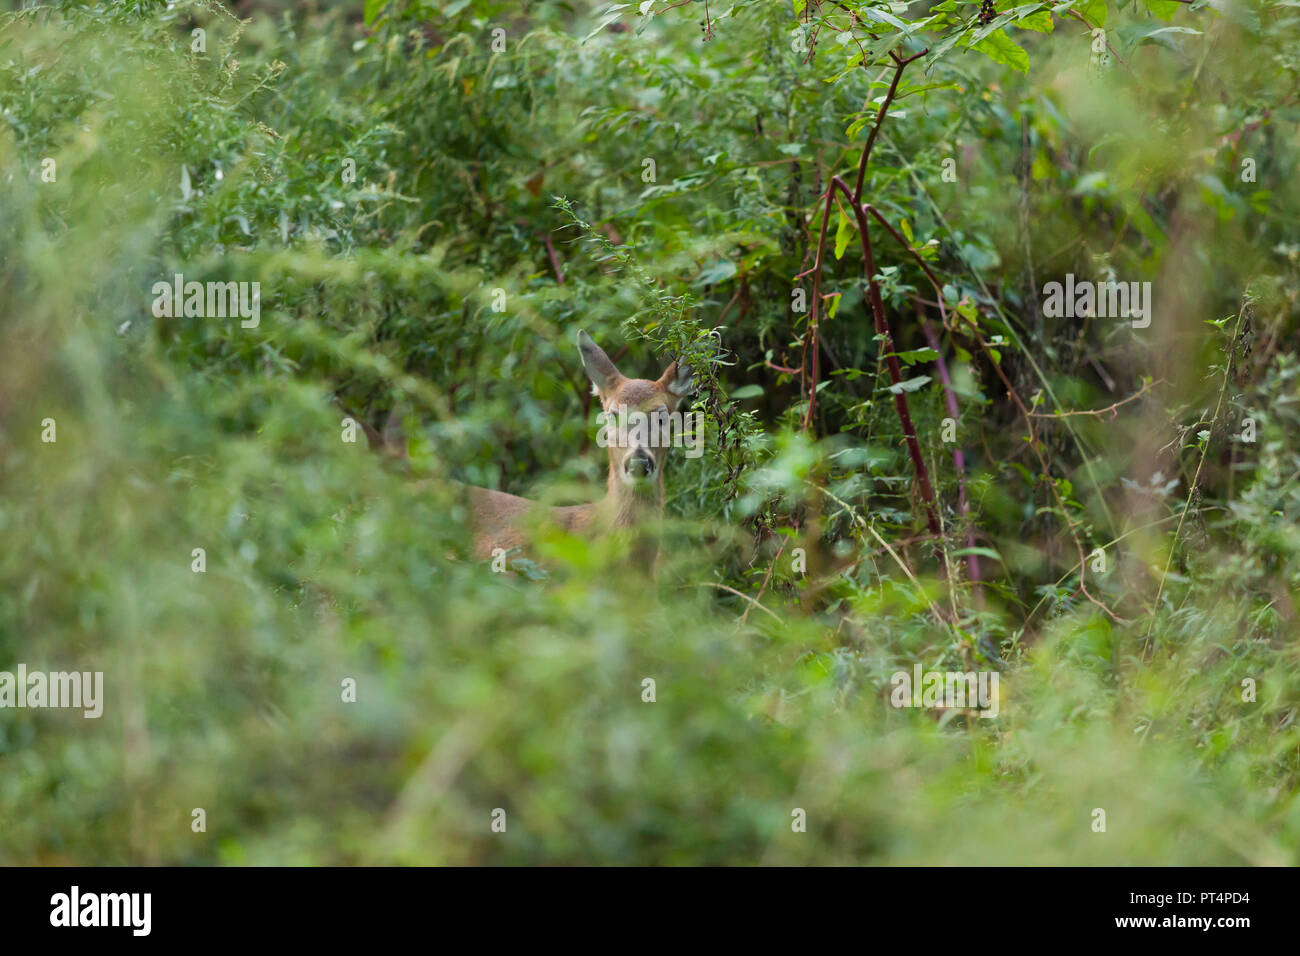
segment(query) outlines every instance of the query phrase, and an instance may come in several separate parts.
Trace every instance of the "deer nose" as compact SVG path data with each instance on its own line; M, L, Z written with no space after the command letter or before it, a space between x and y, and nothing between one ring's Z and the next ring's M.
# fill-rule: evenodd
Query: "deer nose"
M650 453L644 449L639 447L623 461L625 472L632 477L648 478L654 474L655 466L654 460Z

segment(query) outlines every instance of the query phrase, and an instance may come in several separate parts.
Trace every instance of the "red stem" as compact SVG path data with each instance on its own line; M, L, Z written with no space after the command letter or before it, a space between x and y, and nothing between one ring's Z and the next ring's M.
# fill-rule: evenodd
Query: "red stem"
M800 369L806 368L808 349L812 348L811 380L805 379L808 385L808 406L803 425L807 431L813 420L819 375L818 308L820 304L820 283L830 216L837 188L849 200L859 227L859 237L863 255L863 268L868 280L871 308L891 381L894 403L917 480L917 486L925 503L929 530L938 541L942 538L935 494L915 432L906 395L900 387L902 376L878 283L866 215L871 208L860 201L871 151L890 104L895 96L905 67L928 51L924 51L904 60L891 50L890 55L896 65L893 80L877 114L876 121L862 150L855 192L851 192L842 178L832 175L826 194L826 203L813 267L814 283L808 330L804 338Z
M918 488L926 504L927 520L931 532L937 539L942 533L937 513L935 495L915 431L905 393L899 386L902 382L901 369L895 350L891 330L887 320L879 285L876 280L876 269L869 233L869 223L863 206L854 201L853 208L858 224L860 241L863 254L863 268L868 280L869 298L877 332L893 388L892 391L896 410L916 475ZM838 176L831 176L831 194L838 188L852 203L853 199L845 182Z

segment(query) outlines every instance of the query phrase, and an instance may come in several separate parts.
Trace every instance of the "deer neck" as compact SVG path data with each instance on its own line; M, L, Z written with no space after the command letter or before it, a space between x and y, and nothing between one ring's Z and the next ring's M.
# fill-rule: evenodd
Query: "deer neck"
M630 485L611 469L607 482L607 494L602 506L605 519L610 528L629 528L662 518L664 503L663 472L659 468L654 482L641 486Z

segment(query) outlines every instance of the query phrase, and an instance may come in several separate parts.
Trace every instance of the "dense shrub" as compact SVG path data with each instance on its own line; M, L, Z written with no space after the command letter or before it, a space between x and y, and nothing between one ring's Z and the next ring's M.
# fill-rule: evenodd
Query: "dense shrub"
M1296 17L1290 2L1029 3L981 24L978 3L705 4L371 3L56 3L10 12L0 22L0 535L0 669L104 671L104 717L54 710L0 710L0 861L107 863L752 863L1295 863L1300 827L1295 596L1300 577L1297 320ZM605 484L591 400L573 342L584 327L633 375L650 375L681 354L699 370L709 453L670 462L664 558L656 576L617 539L585 541L549 529L504 575L472 559L456 480L564 502L595 499ZM890 706L890 675L925 669L997 671L1003 694L997 719ZM1152 283L1152 322L1044 314L1044 287L1067 276ZM192 280L260 283L260 322L154 314L154 283ZM410 457L397 465L342 437L346 415L378 424L398 409ZM868 139L860 194L890 226L869 218L874 270L866 268L852 202L827 188L836 174L853 190ZM895 395L903 394L942 533L935 537ZM507 833L488 829L494 807L508 811ZM873 286L893 336L879 334Z

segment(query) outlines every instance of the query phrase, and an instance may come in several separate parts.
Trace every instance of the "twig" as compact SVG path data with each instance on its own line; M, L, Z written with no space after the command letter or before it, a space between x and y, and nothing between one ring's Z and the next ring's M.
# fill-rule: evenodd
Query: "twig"
M803 369L788 368L774 364L770 360L764 359L764 365L769 368L784 374L789 374L793 376L803 376Z
M781 545L769 564L766 574L762 583L757 596L754 600L754 605L761 607L763 606L759 602L771 578L776 565L782 553L787 542L783 539ZM747 608L740 621L741 626L746 623L750 608Z
M1137 533L1173 520L1176 515L1167 515L1167 516L1137 527L1130 529L1102 545L1103 548L1108 548ZM1027 626L1039 609L1047 599L1047 595L1043 595L1034 606L1021 624L1022 629ZM1077 564L1069 568L1052 586L1057 587L1069 577L1080 565ZM1195 513L1200 514L1210 511L1223 510L1216 506L1196 509Z
M735 595L743 599L771 616L779 622L783 623L782 619L776 614L755 600L742 592L724 584L717 582L696 583L694 587L715 587Z
M928 53L928 48L904 60L891 50L890 55L896 65L894 75L889 89L881 104L874 124L863 149L860 160L856 185L851 198L855 206L860 202L864 187L866 170L871 152L884 120L888 109L894 98L905 67L912 62Z
M1112 418L1116 417L1118 408L1135 400L1158 384L1164 384L1164 380L1157 380L1145 384L1140 390L1127 398L1116 402L1101 409L1089 410L1062 411L1047 413L1031 413L1032 417L1054 419L1077 416L1095 416L1100 418L1109 412Z

